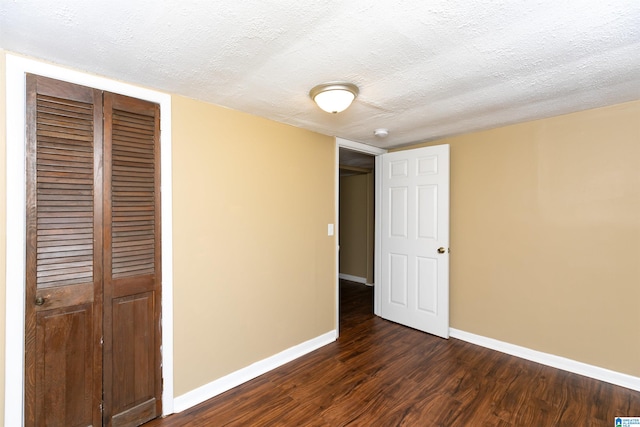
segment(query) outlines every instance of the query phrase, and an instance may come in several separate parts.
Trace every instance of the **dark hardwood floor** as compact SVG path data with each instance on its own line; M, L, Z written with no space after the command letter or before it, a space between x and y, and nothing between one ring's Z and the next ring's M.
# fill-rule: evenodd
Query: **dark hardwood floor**
M614 426L614 416L640 416L640 393L627 389L548 367L454 339L444 340L380 319L372 314L372 288L349 282L341 282L341 332L339 340L247 383L181 413L147 423L145 427L204 426L521 426Z

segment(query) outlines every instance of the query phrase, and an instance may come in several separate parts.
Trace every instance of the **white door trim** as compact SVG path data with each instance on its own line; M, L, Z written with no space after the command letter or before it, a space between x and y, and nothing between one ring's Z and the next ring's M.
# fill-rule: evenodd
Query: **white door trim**
M345 148L350 150L368 154L375 156L387 153L387 150L361 143L341 138L335 138L339 148Z
M336 300L335 305L335 314L336 318L335 322L337 334L339 337L339 243L337 236L339 236L339 149L343 148L375 156L387 153L387 150L365 144L358 142L336 137L335 162L335 217L336 225L335 230L336 234L335 245L335 263L336 267L335 288L336 289L335 296ZM375 230L375 241L377 246L377 241L378 229L377 224L378 218L377 201L376 202L375 221L376 225ZM376 176L375 192L377 200L379 192L377 178ZM374 268L376 272L378 271L377 257L374 263ZM376 169L378 163L376 157ZM376 258L377 256L377 248L376 250Z
M381 249L382 233L382 178L380 173L375 173L375 184L374 229L374 283L380 284L382 279L381 271L382 261ZM375 315L380 316L381 310L381 294L374 289L374 305L373 310ZM382 171L383 160L381 156L377 156L375 159L375 171Z
M6 264L5 397L5 409L4 426L22 426L24 422L24 348L25 258L26 254L25 229L25 73L30 73L91 87L154 102L160 104L161 118L161 158L162 272L162 341L163 415L173 413L173 271L172 255L171 114L171 95L88 74L12 54L6 54L6 61Z

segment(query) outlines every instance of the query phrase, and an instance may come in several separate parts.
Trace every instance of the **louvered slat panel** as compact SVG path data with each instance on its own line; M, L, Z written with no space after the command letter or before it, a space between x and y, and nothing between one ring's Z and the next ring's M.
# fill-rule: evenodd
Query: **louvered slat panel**
M92 282L93 276L93 110L92 104L38 94L36 99L37 109L37 150L36 154L37 180L37 261L36 275L37 289Z
M155 270L154 258L155 254L155 187L154 183L155 169L154 161L155 157L154 144L155 121L153 117L114 109L112 132L112 278L130 277L145 274L153 274Z

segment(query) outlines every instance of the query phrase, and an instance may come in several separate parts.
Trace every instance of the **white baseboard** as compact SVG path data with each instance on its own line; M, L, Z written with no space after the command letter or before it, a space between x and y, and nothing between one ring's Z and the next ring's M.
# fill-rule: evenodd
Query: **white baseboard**
M290 348L268 358L257 362L230 374L195 389L180 396L175 397L173 408L175 413L181 412L257 377L300 357L330 343L334 342L337 338L337 331L333 330L320 336Z
M373 286L373 284L367 283L367 282L366 278L361 277L347 274L340 273L339 275L339 279L346 280L367 285L368 286Z
M581 375L637 391L640 391L640 378L576 361L562 357L538 351L508 343L452 328L450 328L450 336L467 342L508 354L545 365Z

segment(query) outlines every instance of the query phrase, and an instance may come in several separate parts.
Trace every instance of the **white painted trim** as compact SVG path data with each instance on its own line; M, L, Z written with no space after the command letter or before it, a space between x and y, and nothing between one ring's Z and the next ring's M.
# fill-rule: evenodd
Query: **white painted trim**
M334 309L334 313L336 336L339 336L340 331L339 310L340 305L339 302L340 297L339 290L339 237L340 233L339 212L339 190L340 186L339 171L339 153L340 145L338 144L336 139L334 154L335 161L334 182L334 196L335 200L334 207L334 215L335 227L334 231L335 253L335 259L334 263L335 267L335 288Z
M337 331L333 330L320 336L307 341L283 351L277 354L257 362L223 377L195 389L175 398L174 405L175 412L181 412L229 390L294 360L319 348L335 341L337 337Z
M347 274L340 273L339 275L339 279L346 280L353 282L365 284L367 284L366 278Z
M8 53L6 57L6 116L7 122L6 137L7 216L6 229L6 326L5 349L5 411L4 426L23 426L24 402L24 321L25 275L25 127L25 73L31 73L146 100L160 104L161 114L161 137L162 247L162 317L163 415L173 413L173 294L172 229L171 116L171 95L92 75Z
M385 154L387 150L362 143L341 138L336 138L336 142L340 148L344 148L363 153L370 154L375 156Z
M378 155L375 159L375 169L377 173L375 173L375 210L374 216L375 228L374 237L375 241L374 248L374 283L378 283L380 285L382 282L381 271L382 261L381 257L382 225L382 178L381 174L382 170L382 157ZM376 286L374 290L374 314L380 317L381 309L381 301L380 286Z
M640 377L636 377L569 359L559 356L538 351L460 330L450 328L450 337L459 339L474 344L548 366L588 377L637 391L640 391Z
M25 293L25 241L26 237L25 192L25 89L24 73L12 56L6 55L6 178L7 182L6 197L6 285L5 377L5 413L4 426L22 426L24 410L23 400L24 390L24 315Z

